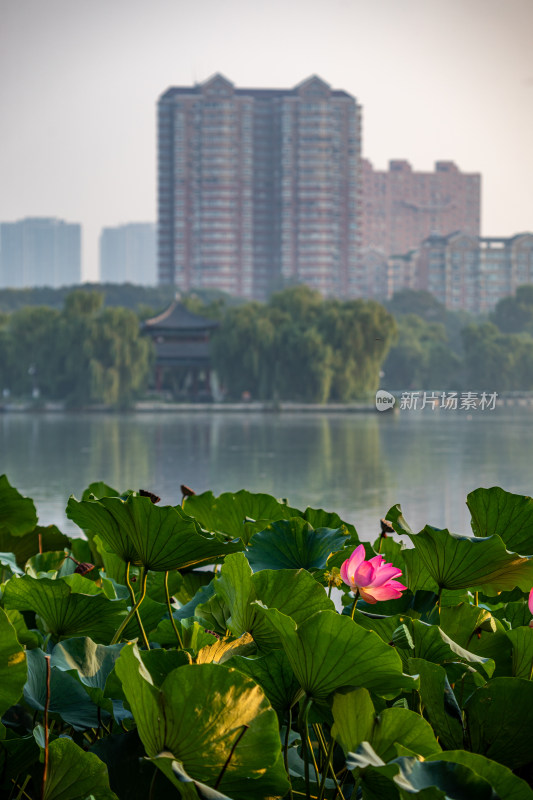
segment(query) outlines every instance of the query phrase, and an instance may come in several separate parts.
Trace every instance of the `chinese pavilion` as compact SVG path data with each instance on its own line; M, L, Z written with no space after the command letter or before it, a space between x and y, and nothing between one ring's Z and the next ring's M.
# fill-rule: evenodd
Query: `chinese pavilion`
M209 344L210 334L220 323L189 311L177 298L169 308L157 316L144 321L141 326L141 332L151 338L155 347L155 385L157 392L169 388L176 397L184 399L212 399L212 371Z

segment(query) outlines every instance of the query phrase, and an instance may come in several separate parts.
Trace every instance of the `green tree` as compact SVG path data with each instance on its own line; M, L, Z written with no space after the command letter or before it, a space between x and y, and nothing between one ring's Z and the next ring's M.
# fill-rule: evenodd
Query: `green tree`
M491 322L477 326L471 324L463 332L465 351L465 361L468 384L475 389L500 392L511 391L533 391L533 338L526 334L504 334Z
M490 316L490 320L504 333L515 333L526 332L533 336L533 285L524 285L517 288L514 296L502 298L496 305L495 309Z

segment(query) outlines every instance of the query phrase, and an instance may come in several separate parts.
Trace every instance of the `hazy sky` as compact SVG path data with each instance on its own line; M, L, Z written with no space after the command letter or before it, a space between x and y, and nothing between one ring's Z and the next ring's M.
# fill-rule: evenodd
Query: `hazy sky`
M533 0L187 0L0 0L0 221L9 221L28 216L56 216L83 224L83 276L91 281L98 278L98 239L102 226L156 219L156 104L158 96L171 85L190 85L220 71L239 87L291 87L312 74L319 75L333 87L351 92L363 106L363 154L382 170L391 158L408 158L416 170L432 170L435 160L454 160L463 171L482 173L482 234L508 235L533 228Z

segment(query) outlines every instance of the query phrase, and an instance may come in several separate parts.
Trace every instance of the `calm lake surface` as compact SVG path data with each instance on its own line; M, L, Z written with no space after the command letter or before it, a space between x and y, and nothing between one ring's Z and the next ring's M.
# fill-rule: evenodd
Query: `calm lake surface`
M146 488L160 495L164 504L177 504L181 499L179 487L183 482L199 492L209 489L216 494L243 488L270 493L302 508L308 505L338 512L344 519L355 524L362 539L373 539L379 528L379 520L395 502L401 504L406 519L417 531L427 523L459 533L471 533L465 500L468 492L478 487L498 485L512 492L533 494L533 408L512 407L486 411L404 411L378 414L310 413L301 414L235 413L44 414L0 413L0 474L5 472L13 486L36 501L40 524L54 523L68 533L78 530L63 513L70 493L79 497L88 484L100 479L119 490Z

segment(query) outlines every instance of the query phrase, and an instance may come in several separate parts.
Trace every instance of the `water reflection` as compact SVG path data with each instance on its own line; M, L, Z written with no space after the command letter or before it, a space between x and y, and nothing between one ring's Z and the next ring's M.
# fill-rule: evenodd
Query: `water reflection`
M6 472L12 484L35 499L42 524L56 522L69 531L74 527L64 519L64 508L70 492L78 496L91 481L103 480L120 490L143 487L157 492L166 504L180 501L180 484L184 482L198 491L209 489L216 493L244 488L287 498L293 506L311 505L337 511L354 524L365 538L377 534L379 520L393 503L401 502L406 517L417 530L427 522L461 532L469 532L469 517L465 504L466 493L480 486L500 485L511 491L530 494L533 487L532 432L532 409L505 409L468 416L444 412L355 415L348 414L248 415L203 413L118 415L0 414L0 472Z

